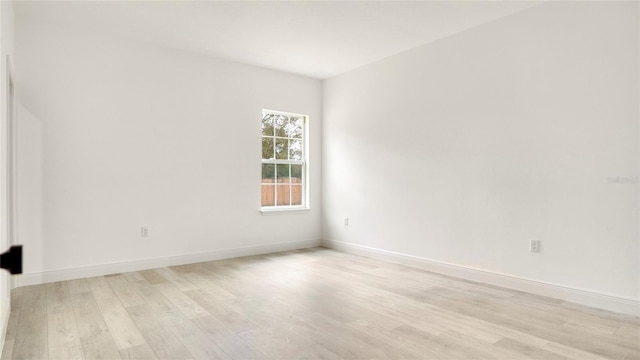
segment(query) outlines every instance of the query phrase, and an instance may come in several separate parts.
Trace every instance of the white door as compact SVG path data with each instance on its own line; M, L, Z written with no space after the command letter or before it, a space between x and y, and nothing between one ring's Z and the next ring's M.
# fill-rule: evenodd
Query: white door
M7 60L7 100L6 107L7 112L6 137L7 141L5 149L6 159L6 217L6 232L8 248L16 244L16 170L16 130L15 107L15 91L13 78L9 62ZM11 275L9 285L9 290L15 287L15 277Z

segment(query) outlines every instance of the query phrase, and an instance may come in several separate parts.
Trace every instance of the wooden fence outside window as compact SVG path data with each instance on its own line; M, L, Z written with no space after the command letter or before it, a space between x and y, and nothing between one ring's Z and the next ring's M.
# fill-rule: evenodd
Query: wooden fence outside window
M289 206L302 205L302 179L298 178L278 178L278 183L274 182L273 179L262 179L262 187L261 206L272 206L276 205L276 199L278 206Z

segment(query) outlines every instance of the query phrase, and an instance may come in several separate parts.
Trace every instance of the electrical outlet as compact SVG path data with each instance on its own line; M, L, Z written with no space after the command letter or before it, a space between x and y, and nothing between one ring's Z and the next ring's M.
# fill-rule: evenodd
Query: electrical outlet
M141 229L141 237L148 237L149 235L149 228L145 226L144 225Z
M539 253L540 251L540 240L530 240L530 252Z
M344 226L349 226L349 219L350 218L346 217L344 219Z

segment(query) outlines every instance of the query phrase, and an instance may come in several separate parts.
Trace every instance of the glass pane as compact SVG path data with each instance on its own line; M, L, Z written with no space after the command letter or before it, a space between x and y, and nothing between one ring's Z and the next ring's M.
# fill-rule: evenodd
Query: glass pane
M278 164L276 165L277 169L277 182L280 183L289 183L290 181L290 169L288 164Z
M263 113L262 124L262 134L266 136L272 136L274 135L274 131L273 122L274 115L272 114Z
M291 205L302 205L302 185L296 185L292 184L291 187Z
M262 140L262 159L273 159L274 157L274 138L267 138L263 137Z
M275 174L275 164L262 164L262 183L272 183L274 182Z
M291 117L289 125L287 128L288 132L288 136L292 138L302 138L303 130L303 118L299 117Z
M290 185L288 184L278 184L277 186L276 184L277 190L277 205L290 205Z
M302 182L302 165L291 165L291 183L297 183L301 184Z
M262 185L261 206L274 206L275 204L275 185Z
M284 160L288 159L288 139L276 139L275 148L275 153L276 159L284 159Z
M281 115L274 115L274 117L275 135L279 137L287 137L287 129L289 122L289 120L287 116Z
M294 160L302 160L302 140L300 139L289 140L289 159Z

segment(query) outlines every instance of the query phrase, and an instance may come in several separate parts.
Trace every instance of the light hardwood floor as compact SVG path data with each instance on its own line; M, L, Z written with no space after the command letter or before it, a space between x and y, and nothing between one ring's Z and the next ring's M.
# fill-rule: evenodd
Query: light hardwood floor
M555 359L640 359L640 319L516 291L456 279L396 264L341 253L323 248L304 250L180 266L18 288L12 294L12 309L2 359L100 359L132 358L147 359Z

